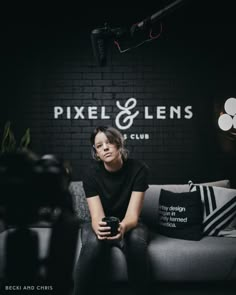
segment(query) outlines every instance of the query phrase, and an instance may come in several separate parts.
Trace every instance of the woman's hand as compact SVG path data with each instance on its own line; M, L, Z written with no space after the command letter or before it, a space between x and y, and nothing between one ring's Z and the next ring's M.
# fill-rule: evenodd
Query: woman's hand
M118 234L114 236L108 237L106 238L109 240L122 240L124 235L126 231L126 227L125 227L124 223L120 222L119 225L118 230Z
M111 233L111 229L108 225L107 227L107 223L102 221L98 221L100 222L94 222L92 223L93 229L96 234L98 239L100 240L104 240L108 238L108 237Z

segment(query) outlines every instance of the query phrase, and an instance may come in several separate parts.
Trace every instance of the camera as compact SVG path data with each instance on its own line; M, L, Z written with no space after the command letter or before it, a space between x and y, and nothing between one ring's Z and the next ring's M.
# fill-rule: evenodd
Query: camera
M53 209L58 208L61 210L68 210L72 211L72 198L68 188L71 178L71 170L65 166L65 162L54 155L45 155L41 157L27 150L5 153L0 156L0 185L1 189L0 200L0 217L6 224L19 226L26 225L36 222L44 215L39 213L47 210L47 216Z

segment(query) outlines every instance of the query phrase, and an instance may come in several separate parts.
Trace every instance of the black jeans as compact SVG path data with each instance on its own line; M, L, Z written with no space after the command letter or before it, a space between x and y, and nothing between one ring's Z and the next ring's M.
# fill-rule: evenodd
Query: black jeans
M110 243L110 241L98 240L92 228L90 223L83 225L82 232L82 247L75 271L74 278L75 284L74 291L74 295L81 295L93 293L97 286L97 276L99 273L99 282L107 286L107 276L109 272L108 261L109 260L111 247L118 246L124 253L126 257L128 271L129 281L133 288L136 294L147 294L147 289L149 286L149 265L147 251L147 247L149 239L148 230L144 224L140 223L136 227L125 234L123 242Z

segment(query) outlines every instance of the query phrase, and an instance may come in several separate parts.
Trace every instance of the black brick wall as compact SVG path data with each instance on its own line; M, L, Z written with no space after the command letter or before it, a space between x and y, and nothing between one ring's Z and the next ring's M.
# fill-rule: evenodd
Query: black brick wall
M235 158L235 149L229 148L227 152L222 148L221 139L217 124L218 109L222 107L226 98L236 95L235 76L235 52L230 45L233 37L227 24L204 24L200 27L192 22L185 27L180 23L175 29L167 19L162 37L121 55L116 48L112 47L105 67L99 67L94 60L90 40L91 25L79 30L70 31L70 27L52 26L49 30L44 27L29 25L18 25L18 27L6 27L4 36L8 43L1 59L3 63L2 74L3 87L1 89L1 131L5 120L11 120L18 139L26 128L30 126L32 139L31 146L32 150L39 154L54 153L70 161L72 165L74 179L81 179L83 171L91 159L89 145L90 133L94 126L102 124L115 125L115 118L118 112L116 104L117 99L123 106L129 97L137 98L136 110L140 111L131 128L122 132L128 134L127 145L131 156L144 160L150 167L150 183L173 183L186 182L190 179L194 181L208 181L228 177L235 186L234 168ZM98 111L98 119L88 120L84 111L85 119L67 119L64 115L57 120L53 118L54 106L69 107L96 106ZM182 110L187 105L192 105L193 118L188 120L183 117L179 120L169 118L169 106L181 106ZM166 106L166 120L155 119L155 110L157 106ZM144 120L143 107L148 105L150 113L154 115L154 120ZM130 140L130 134L148 134L149 139ZM100 120L101 106L106 106L106 113L110 115L110 119ZM215 29L225 32L220 43ZM228 144L227 139L223 138L224 145Z

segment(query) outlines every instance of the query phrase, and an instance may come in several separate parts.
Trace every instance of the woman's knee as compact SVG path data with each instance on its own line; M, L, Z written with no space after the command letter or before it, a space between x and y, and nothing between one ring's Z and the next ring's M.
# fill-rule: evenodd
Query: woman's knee
M130 247L132 245L136 247L139 245L145 247L147 247L148 241L148 232L146 228L142 226L139 226L130 231L128 239L128 243Z
M82 238L82 246L87 248L88 246L90 250L91 249L95 249L94 250L102 247L102 244L100 240L99 241L96 235L92 229L91 226L87 225L86 227L82 229L81 240Z

